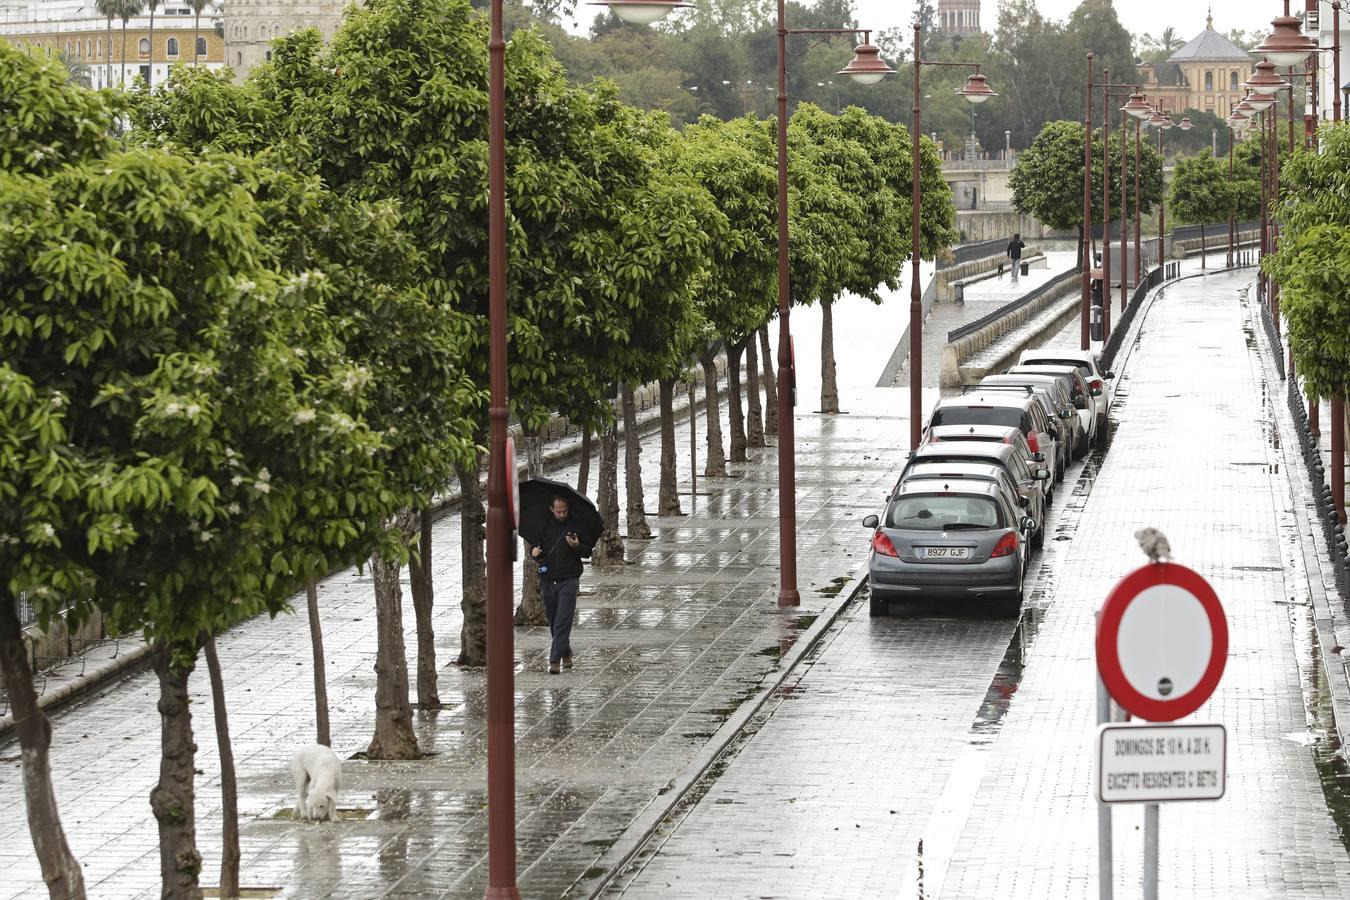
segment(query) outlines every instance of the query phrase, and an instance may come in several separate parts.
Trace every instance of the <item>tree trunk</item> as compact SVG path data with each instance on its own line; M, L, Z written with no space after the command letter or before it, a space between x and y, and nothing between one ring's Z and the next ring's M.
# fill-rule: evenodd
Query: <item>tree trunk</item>
M222 814L222 854L219 884L219 897L236 899L239 895L240 848L237 803L237 784L222 676L214 636L206 639L204 648L212 694L214 718L221 772Z
M443 708L438 691L434 626L432 621L434 604L434 580L432 568L432 514L428 506L418 513L418 529L419 553L410 563L410 587L415 614L417 650L417 664L416 687L418 708L425 710Z
M151 655L159 683L160 694L158 707L161 717L161 755L159 780L150 795L151 806L158 825L162 887L161 900L200 900L202 895L198 881L201 865L201 857L195 843L195 807L194 786L196 745L193 738L188 683L191 668L181 669L174 664L174 646L156 645ZM189 651L186 658L195 659L197 647L189 646L176 649Z
M545 626L549 624L543 602L537 562L531 556L531 545L522 538L524 551L521 555L522 577L521 603L516 610L514 620L515 626ZM524 442L526 453L526 478L543 475L543 440L537 430L532 431L527 429L524 433Z
M1078 237L1077 244L1076 267L1080 272L1084 267L1084 227L1082 223L1077 224L1077 233Z
M747 443L741 387L741 360L744 344L727 344L726 353L727 359L730 442L730 461L735 462L748 462L746 449Z
M52 732L49 720L38 706L32 675L13 598L6 586L0 582L0 668L8 694L21 753L24 796L31 837L42 874L52 900L83 900L85 893L82 872L68 845L60 820L58 807L51 779L49 752Z
M753 333L745 342L747 387L747 444L749 448L765 448L763 413L760 394L760 374L758 358L758 343L756 337Z
M704 372L706 428L705 442L707 447L704 477L725 477L727 473L720 421L720 400L718 394L718 378L714 353L708 351L700 357Z
M577 489L580 494L587 495L591 460L593 452L593 435L591 426L586 424L583 428L578 476L578 484Z
M624 384L621 389L621 400L624 425L626 522L628 539L646 540L652 538L652 532L646 517L644 494L641 473L641 447L633 388L631 384Z
M660 464L660 481L657 516L683 516L679 500L675 427L675 419L673 407L673 398L676 381L672 378L664 378L659 381L661 459ZM696 411L691 405L690 416L696 415Z
M759 338L764 380L765 402L765 435L777 435L778 429L777 386L775 376L772 350L769 335L769 327L767 322L759 328Z
M822 325L821 348L822 373L821 396L821 413L836 414L840 411L836 372L836 365L833 339L832 302L822 301Z
M478 667L486 664L486 608L485 519L484 496L479 477L483 454L476 452L474 461L470 466L457 465L456 470L461 489L460 515L461 519L462 612L461 645L457 665Z
M126 60L127 56L126 49L128 20L124 18L122 21L121 60L120 84L125 90L126 80Z
M150 10L148 35L149 45L147 72L147 89L153 88L153 77L154 79L153 66L154 34L154 24L155 8L151 5Z
M420 756L412 721L404 632L400 574L401 566L397 557L387 558L377 552L371 558L376 606L377 633L375 706L376 710L375 731L367 750L368 757L376 760L416 759ZM417 529L417 516L412 510L404 510L397 515L393 528L402 539L411 540Z
M306 581L306 598L312 649L316 715L317 743L331 747L331 737L328 699L326 685L326 667L321 622L319 613L316 581L312 577Z
M602 434L598 494L598 509L606 525L595 547L593 558L596 565L622 564L624 560L624 543L617 531L619 512L617 481L617 467L618 445L616 425L612 420L605 428Z

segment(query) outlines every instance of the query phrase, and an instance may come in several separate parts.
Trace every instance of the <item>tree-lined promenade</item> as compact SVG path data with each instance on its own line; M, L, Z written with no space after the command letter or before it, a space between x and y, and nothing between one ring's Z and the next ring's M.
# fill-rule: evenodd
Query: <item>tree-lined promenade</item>
M212 637L245 616L284 613L288 596L333 568L369 560L380 627L371 758L417 759L398 573L409 565L418 624L416 697L423 708L438 706L429 626L434 593L426 519L433 496L457 481L463 529L460 665L485 662L481 475L486 437L486 21L464 0L376 0L350 16L330 48L311 31L276 41L272 60L242 85L182 66L162 89L130 96L69 86L59 65L0 46L1 80L22 87L0 102L0 256L5 272L0 364L0 556L5 572L0 644L24 753L26 799L36 849L52 896L83 896L79 865L67 848L46 762L52 734L37 704L13 601L23 596L42 622L99 611L113 631L145 633L159 680L164 753L150 805L159 826L164 896L200 896L193 807L194 740L185 689L203 649L223 708ZM573 86L536 32L519 30L508 45L511 403L537 454L540 427L557 413L600 437L599 496L609 527L599 555L620 560L616 414L631 413L632 386L659 380L665 400L692 360L703 362L709 396L709 475L717 475L774 425L741 408L740 364L773 383L762 337L776 302L773 121L704 119L677 133L664 116L625 105L606 82ZM895 287L910 244L908 131L854 108L833 116L806 104L789 127L793 301L803 305ZM934 147L923 142L923 250L933 254L954 239L952 207ZM730 366L730 445L723 450L714 355L722 346ZM640 480L628 479L627 534L646 528ZM673 448L663 455L661 513L677 513ZM237 883L237 832L227 825L223 887ZM538 597L526 592L518 621L540 621ZM318 735L328 739L321 675L316 680ZM228 759L229 731L216 716L222 759Z

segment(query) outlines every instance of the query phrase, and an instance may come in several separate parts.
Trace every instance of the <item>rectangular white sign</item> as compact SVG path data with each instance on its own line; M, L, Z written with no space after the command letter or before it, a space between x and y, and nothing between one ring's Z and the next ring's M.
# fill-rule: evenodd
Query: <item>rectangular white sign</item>
M1097 745L1097 791L1100 801L1106 803L1131 803L1221 799L1226 789L1226 732L1223 725L1107 723L1099 726Z

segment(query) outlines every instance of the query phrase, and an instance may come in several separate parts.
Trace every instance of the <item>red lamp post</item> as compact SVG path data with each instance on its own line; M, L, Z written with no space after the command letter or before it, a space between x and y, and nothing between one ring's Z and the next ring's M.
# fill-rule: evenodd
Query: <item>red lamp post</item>
M1081 291L1080 308L1080 349L1086 352L1090 347L1090 286L1093 263L1091 225L1091 165L1092 99L1093 81L1092 68L1095 54L1089 50L1087 54L1087 77L1084 162L1083 203L1082 266L1080 280Z
M910 449L917 449L921 440L922 426L922 334L923 322L920 281L920 211L921 71L923 66L969 68L974 70L958 93L971 103L981 103L996 95L989 85L978 64L923 60L921 27L917 22L914 26L914 71L913 76L911 202L912 213L911 230L911 259L912 265L910 311Z
M1111 246L1109 231L1110 223L1110 118L1112 98L1127 97L1133 98L1139 86L1134 84L1110 84L1109 69L1105 73L1105 81L1103 94L1104 148L1103 180L1104 190L1104 237L1105 243L1103 273L1103 340L1109 339L1111 318L1110 290L1111 272L1110 254ZM1122 313L1127 305L1127 280L1125 269L1126 248L1127 188L1126 168L1127 152L1124 130L1130 118L1129 103L1121 108L1122 118L1122 150L1120 168L1120 207L1119 240L1121 256L1119 276L1121 280L1120 294ZM1127 90L1111 90L1122 87ZM1136 206L1138 201L1136 186ZM1137 156L1134 165L1138 166Z
M491 900L519 900L516 867L515 818L514 666L512 594L513 514L509 505L507 471L516 461L508 459L507 334L508 296L506 212L505 45L502 0L490 0L488 145L489 149L489 194L488 213L490 437L486 559L489 881L485 896ZM688 4L672 0L625 0L608 4L621 16L632 15L635 21L654 21L673 9Z
M840 73L861 84L874 84L895 71L881 58L879 49L870 43L870 29L789 29L786 25L785 0L777 0L777 48L778 52L776 137L777 177L777 256L779 328L777 390L779 431L778 440L778 475L780 535L780 590L776 601L779 608L800 606L800 594L797 584L795 486L794 364L790 326L788 183L787 41L788 35L862 35L863 41L855 47L854 57Z
M1134 178L1135 211L1134 232L1134 282L1137 287L1142 278L1142 260L1140 194L1141 134L1144 121L1151 114L1151 110L1142 93L1133 93L1122 110L1135 119Z
M1147 122L1158 130L1158 149L1160 157L1160 163L1165 171L1164 132L1174 126L1173 121L1160 110L1156 110ZM1161 267L1165 262L1165 200L1166 188L1164 175L1163 197L1159 205L1158 230L1158 263Z

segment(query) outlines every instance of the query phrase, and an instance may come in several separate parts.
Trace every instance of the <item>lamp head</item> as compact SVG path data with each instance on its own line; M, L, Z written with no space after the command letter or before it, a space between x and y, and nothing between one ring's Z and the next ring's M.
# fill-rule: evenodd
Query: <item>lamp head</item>
M986 76L978 71L968 77L967 81L961 90L956 92L970 102L977 104L982 103L997 95L990 87Z
M678 0L591 0L590 5L607 7L621 19L631 24L642 25L650 25L663 18L675 9L692 7L692 4Z
M866 42L856 46L854 56L846 66L836 74L846 75L859 84L876 84L895 71L880 55L880 48Z
M1311 54L1319 50L1317 44L1301 32L1301 21L1295 16L1279 16L1272 21L1273 30L1257 48L1254 52L1263 56L1276 66L1286 67L1295 66L1302 62Z
M1243 84L1250 92L1267 96L1273 96L1275 92L1287 86L1288 82L1277 74L1275 64L1264 58L1262 61L1256 64L1254 73Z

